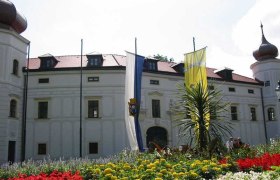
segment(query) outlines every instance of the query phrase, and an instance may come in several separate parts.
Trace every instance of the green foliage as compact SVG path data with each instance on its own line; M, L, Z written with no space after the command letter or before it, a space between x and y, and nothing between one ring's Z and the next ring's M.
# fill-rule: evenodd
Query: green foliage
M280 153L280 139L270 139L270 142L267 144L259 145L254 147L255 150L257 154L256 155L258 156L267 152L270 152L268 153L273 154Z
M153 58L164 62L174 62L174 59L173 58L169 58L166 56L162 56L164 55L156 54L158 55L154 55Z
M223 149L222 145L222 140L230 136L231 134L231 124L228 122L223 120L224 118L224 112L227 110L228 104L222 101L222 99L220 91L214 90L204 90L202 83L198 83L198 85L192 88L188 88L181 84L178 85L178 100L172 109L175 116L175 120L180 130L180 136L184 138L191 146L194 141L194 146L199 152L208 151L210 157L214 151L214 150Z
M250 147L249 146L245 146L240 148L236 148L231 151L228 155L233 159L247 158L251 158L258 157L266 153L273 154L280 154L280 139L271 139L271 142L268 144L262 144Z

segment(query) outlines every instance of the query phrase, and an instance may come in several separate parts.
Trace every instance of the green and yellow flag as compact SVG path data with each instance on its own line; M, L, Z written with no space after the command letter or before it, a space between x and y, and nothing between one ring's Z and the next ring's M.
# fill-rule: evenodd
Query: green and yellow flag
M200 81L202 84L205 91L207 88L207 82L206 63L206 47L199 50L189 53L185 54L185 60L184 58L185 68L185 83L186 87L191 87L196 86Z

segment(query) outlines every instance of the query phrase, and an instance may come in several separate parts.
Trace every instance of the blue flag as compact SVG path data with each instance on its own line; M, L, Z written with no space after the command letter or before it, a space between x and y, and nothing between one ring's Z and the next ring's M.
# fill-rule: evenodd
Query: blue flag
M137 109L134 119L135 123L135 130L138 146L140 151L142 152L144 151L142 137L141 133L141 129L139 121L139 116L141 101L141 84L143 67L144 61L144 57L142 56L136 55L135 58L135 68L134 93L134 98L136 99L137 107L136 105Z

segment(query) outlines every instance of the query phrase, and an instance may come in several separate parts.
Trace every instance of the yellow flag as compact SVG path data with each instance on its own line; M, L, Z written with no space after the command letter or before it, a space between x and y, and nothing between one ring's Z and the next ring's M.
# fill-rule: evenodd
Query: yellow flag
M189 53L185 54L185 60L184 58L185 68L185 85L187 88L196 87L198 83L202 83L201 84L204 90L204 92L207 92L207 81L206 62L206 46L205 48ZM206 120L206 126L208 130L209 125L210 115L211 114L207 113L203 115L205 120ZM196 117L191 114L192 120L197 121L197 117ZM198 125L197 123L196 128ZM198 129L195 130L198 131Z
M201 82L205 91L207 88L207 82L206 63L206 46L205 48L189 53L185 54L185 60L184 58L185 68L185 83L186 87L190 87L195 86L200 82Z

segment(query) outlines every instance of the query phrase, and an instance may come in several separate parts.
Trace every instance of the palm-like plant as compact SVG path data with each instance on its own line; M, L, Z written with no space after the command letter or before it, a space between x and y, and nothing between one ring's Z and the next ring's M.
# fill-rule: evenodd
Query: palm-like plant
M195 87L188 88L181 84L177 86L179 91L178 96L178 100L173 108L173 112L178 126L179 126L180 136L184 137L192 146L193 140L195 148L201 152L202 152L208 149L213 141L217 142L217 140L221 141L222 139L227 137L231 135L231 127L229 121L224 121L225 113L229 104L222 101L221 92L216 90L205 90L202 84L198 83Z

